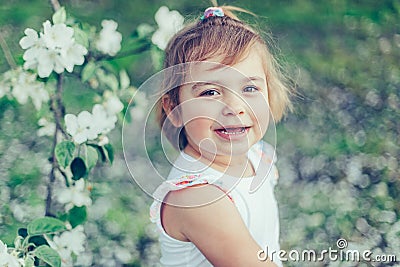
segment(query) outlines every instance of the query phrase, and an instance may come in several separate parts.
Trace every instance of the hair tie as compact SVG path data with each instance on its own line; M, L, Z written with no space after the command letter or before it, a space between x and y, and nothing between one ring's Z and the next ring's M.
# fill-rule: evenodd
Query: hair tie
M219 17L223 17L224 16L224 12L223 12L222 8L218 7L210 7L206 9L202 17L201 16L201 20L207 19L207 18L215 16Z

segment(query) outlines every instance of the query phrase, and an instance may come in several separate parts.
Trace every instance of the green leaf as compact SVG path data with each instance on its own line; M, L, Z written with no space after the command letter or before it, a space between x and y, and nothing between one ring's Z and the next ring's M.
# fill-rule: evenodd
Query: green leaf
M112 165L114 158L114 152L113 148L111 144L107 144L104 146L107 152L108 158L108 159Z
M106 151L103 146L93 145L98 151L101 158L102 163L103 162L106 162L107 160L106 155Z
M72 162L70 168L71 166L71 171L73 175L72 179L74 180L78 180L86 175L87 169L85 163L83 159L79 157L76 157Z
M60 212L57 216L57 218L64 222L68 221L68 215L69 214L65 213L60 214Z
M84 155L84 159L86 166L88 170L92 169L96 164L98 160L98 153L95 148L94 148L91 146L86 146L86 149Z
M28 235L27 228L19 228L17 232L19 236L20 236L24 238L26 238Z
M61 259L58 253L53 249L48 246L44 245L43 246L37 247L34 251L34 255L38 258L42 260L48 264L53 267L60 267L61 265Z
M64 7L59 8L53 15L52 18L53 24L65 23L66 21L66 12Z
M66 168L70 163L73 158L73 155L75 151L75 145L73 142L69 141L64 141L62 142L57 144L55 150L55 155L58 163L64 168Z
M101 64L102 68L109 73L112 73L117 74L118 72L118 70L115 65L108 61L103 61L98 63Z
M107 162L108 161L111 165L114 159L114 154L112 146L109 144L102 146L95 145L91 145L97 149L101 157L101 161L103 162Z
M86 82L87 81L95 75L96 71L96 64L92 61L91 61L87 63L83 69L81 75L82 82Z
M107 144L103 147L106 149L107 153L107 157L110 163L112 164L114 159L114 152L113 148L111 144Z
M44 237L40 236L33 236L29 238L28 242L31 243L35 244L35 246L48 245L47 241Z
M107 86L113 91L114 91L118 90L119 84L118 80L115 74L111 73L107 74L104 73L104 71L99 71L98 73L97 71L97 76L100 82Z
M102 161L105 162L107 161L111 163L109 164L112 164L114 159L114 153L113 148L110 144L106 144L106 145L97 147L102 157Z
M44 217L35 220L28 224L27 229L29 235L31 236L44 234L49 233L53 233L66 230L66 228L63 222L55 218L49 217Z
M24 267L32 267L36 266L34 264L34 258L30 257L27 257L25 258Z
M74 206L69 212L68 217L69 215L69 221L72 227L76 227L76 226L81 224L85 222L87 218L87 210L85 206L80 207Z

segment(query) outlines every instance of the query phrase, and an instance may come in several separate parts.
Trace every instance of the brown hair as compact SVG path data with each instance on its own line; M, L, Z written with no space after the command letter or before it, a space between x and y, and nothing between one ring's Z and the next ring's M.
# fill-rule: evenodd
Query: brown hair
M231 6L220 6L224 13L223 17L214 16L193 22L185 27L174 36L169 42L165 51L164 69L188 62L203 61L215 57L221 58L221 64L228 65L234 65L246 57L250 49L257 45L262 56L265 73L266 74L270 108L275 121L279 121L283 116L287 108L290 107L289 90L286 84L286 80L280 71L280 67L268 48L267 44L263 39L260 34L248 25L239 20L233 11L252 13L240 8ZM175 127L168 117L163 107L162 98L157 104L158 120L159 124L165 132L167 137L175 147L182 149L186 146L187 142L183 127L179 128ZM179 86L169 89L162 94L168 95L170 107L176 107L179 103ZM168 75L173 77L174 81L169 81L168 84L181 84L178 80L183 81L183 70L180 75Z

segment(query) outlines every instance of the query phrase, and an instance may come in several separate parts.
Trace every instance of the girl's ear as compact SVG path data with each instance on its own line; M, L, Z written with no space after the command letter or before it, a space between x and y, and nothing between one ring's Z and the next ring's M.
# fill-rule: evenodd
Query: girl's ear
M162 105L162 106L167 116L167 119L171 122L174 127L178 128L182 126L182 120L180 115L179 108L174 105L171 100L169 95L165 95L161 97Z

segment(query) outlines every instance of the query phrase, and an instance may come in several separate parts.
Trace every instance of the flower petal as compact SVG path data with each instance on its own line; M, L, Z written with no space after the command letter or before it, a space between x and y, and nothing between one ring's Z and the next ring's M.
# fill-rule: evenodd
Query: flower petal
M76 133L73 137L74 141L79 144L81 144L87 141L88 140L87 133L88 130L83 130L85 131L80 131Z
M26 36L21 39L19 43L22 49L26 49L36 44L38 40L38 33L34 30L30 28L26 28L24 32Z
M67 133L68 133L72 136L74 136L76 133L78 129L78 121L76 116L72 114L66 114L64 118Z
M58 202L59 202L63 204L69 203L72 199L72 195L70 189L68 188L66 189L64 189L57 193L59 194L56 195Z
M78 119L78 123L80 128L84 128L88 127L92 124L92 120L93 116L87 111L83 111L79 113L77 119Z

